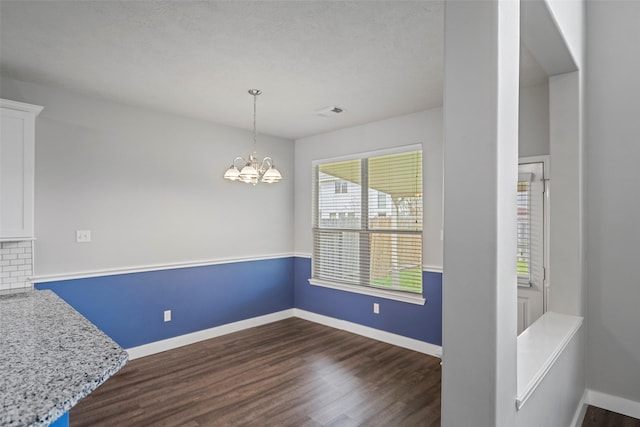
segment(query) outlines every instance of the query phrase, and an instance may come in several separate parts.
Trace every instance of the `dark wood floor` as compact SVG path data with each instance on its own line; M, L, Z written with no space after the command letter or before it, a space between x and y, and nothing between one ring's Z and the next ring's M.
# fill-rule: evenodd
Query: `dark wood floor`
M227 426L439 426L441 375L439 359L296 318L292 318L132 361L124 368L70 411L70 426Z
M640 427L640 420L595 407L589 405L585 418L581 427Z
M293 318L135 360L70 411L70 427L91 426L348 426L439 426L441 373L439 359L299 319ZM581 427L640 427L639 420L590 406Z

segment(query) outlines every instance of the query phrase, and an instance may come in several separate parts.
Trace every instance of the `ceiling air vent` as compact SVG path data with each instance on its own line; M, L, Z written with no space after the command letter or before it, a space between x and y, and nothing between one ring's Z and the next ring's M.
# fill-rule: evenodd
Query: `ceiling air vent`
M334 105L322 109L317 111L316 113L318 116L325 117L333 117L339 114L344 112L344 109L340 107Z

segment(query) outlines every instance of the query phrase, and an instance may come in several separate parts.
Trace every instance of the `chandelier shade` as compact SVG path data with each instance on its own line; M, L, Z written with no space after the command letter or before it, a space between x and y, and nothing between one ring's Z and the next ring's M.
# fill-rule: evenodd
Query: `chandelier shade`
M270 183L276 183L282 180L282 174L274 165L271 157L266 157L261 161L258 160L256 149L256 99L262 92L257 89L252 89L247 92L254 97L253 110L253 139L254 151L249 155L248 159L241 157L236 157L224 174L224 178L228 180L251 184L255 186L259 182Z

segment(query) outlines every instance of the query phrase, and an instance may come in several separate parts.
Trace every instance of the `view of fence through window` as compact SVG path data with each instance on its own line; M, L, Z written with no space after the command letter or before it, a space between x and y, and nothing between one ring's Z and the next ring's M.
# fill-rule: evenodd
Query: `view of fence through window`
M317 165L314 169L314 229L313 278L332 282L377 287L408 292L422 293L422 154L420 150L337 162L330 162Z

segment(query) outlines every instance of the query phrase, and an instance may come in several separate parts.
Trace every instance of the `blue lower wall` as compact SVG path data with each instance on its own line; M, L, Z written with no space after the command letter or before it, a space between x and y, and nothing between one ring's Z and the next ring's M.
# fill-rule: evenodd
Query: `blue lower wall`
M36 289L51 289L125 349L233 322L292 308L294 300L292 283L294 258L280 258L234 263L79 279L36 284ZM163 311L172 309L172 321L164 322Z
M423 272L423 295L427 302L424 306L311 285L307 282L311 275L311 259L296 257L294 266L295 294L294 307L323 315L359 324L441 346L442 338L442 273ZM373 303L380 303L380 314L373 314Z
M442 274L423 272L423 294L428 302L423 306L315 286L308 283L311 272L311 259L299 257L282 258L107 276L42 283L36 285L36 289L51 289L124 348L129 348L246 319L293 308L297 308L431 343L441 346L442 292ZM163 322L163 310L172 310L172 321ZM376 315L372 310L374 301L380 303L380 314Z
M51 422L50 427L68 427L69 425L69 412L65 412L65 413L52 423Z

